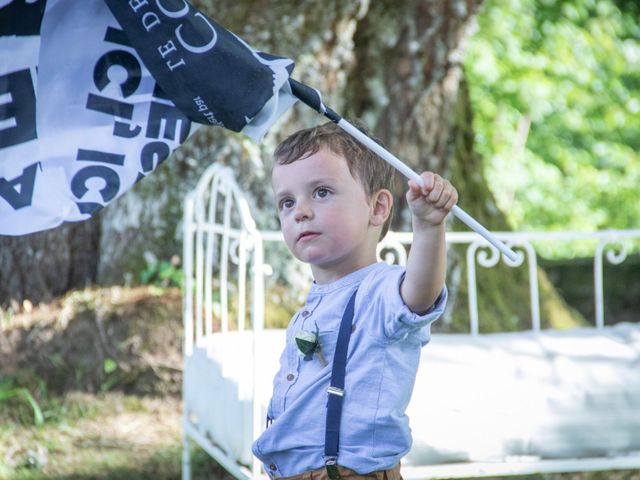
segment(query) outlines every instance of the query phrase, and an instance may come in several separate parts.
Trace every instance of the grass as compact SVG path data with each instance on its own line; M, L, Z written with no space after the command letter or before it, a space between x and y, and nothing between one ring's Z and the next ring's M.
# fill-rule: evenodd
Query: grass
M33 411L33 419L36 426L42 425L44 419L42 412L38 403L31 394L28 389L21 387L15 387L12 379L6 378L8 379L0 379L0 403L6 402L12 399L22 399L30 406Z
M75 393L61 398L50 399L43 403L42 408L45 420L41 426L35 426L32 421L25 423L24 407L5 405L0 410L0 480L68 479L79 480L99 479L156 480L180 479L182 442L180 425L181 413L179 400L174 398L153 398L130 396L114 393L95 395ZM219 480L229 476L201 450L192 447L192 470L194 479Z

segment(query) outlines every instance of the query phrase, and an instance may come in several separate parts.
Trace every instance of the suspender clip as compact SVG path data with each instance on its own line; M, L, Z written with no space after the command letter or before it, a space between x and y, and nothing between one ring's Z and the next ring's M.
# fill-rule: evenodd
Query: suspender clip
M339 397L343 397L344 395L344 389L339 388L334 386L329 386L327 390L328 394L339 396Z
M332 456L330 457L325 457L325 467L328 475L331 480L336 480L340 478L340 475L337 466L337 457Z

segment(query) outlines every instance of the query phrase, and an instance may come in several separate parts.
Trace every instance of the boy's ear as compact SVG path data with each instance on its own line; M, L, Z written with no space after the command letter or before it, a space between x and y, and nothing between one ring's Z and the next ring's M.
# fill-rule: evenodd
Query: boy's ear
M393 203L393 196L389 190L385 189L382 189L373 194L371 203L370 224L376 226L383 226L388 217L389 217Z

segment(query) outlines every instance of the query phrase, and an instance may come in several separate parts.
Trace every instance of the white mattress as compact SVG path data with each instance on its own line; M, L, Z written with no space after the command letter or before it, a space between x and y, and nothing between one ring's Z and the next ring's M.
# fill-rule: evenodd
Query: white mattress
M403 462L407 467L457 462L495 462L523 456L544 459L602 457L640 452L640 324L622 324L599 331L594 329L496 334L479 336L435 334L423 351L413 396L408 410L414 442L412 450ZM185 363L184 400L198 430L239 463L251 466L253 369L253 340L251 332L232 332L224 334L216 333L202 340ZM261 420L265 415L273 378L284 342L284 330L267 330L260 333L256 345L258 353L257 398L261 405Z

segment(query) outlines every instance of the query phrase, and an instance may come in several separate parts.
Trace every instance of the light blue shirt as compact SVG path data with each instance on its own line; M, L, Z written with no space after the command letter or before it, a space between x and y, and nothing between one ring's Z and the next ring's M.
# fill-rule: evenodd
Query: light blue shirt
M424 315L417 315L408 309L400 295L400 285L405 273L404 267L375 263L330 284L313 284L304 307L295 314L287 330L285 349L280 358L280 368L274 379L274 389L268 413L273 422L253 444L253 453L263 464L266 472L273 478L296 475L305 471L323 467L327 390L330 383L333 356L342 314L353 291L358 288L355 305L354 327L348 350L343 407L340 432L338 464L362 474L394 467L410 449L412 440L408 417L405 413L415 381L421 348L430 340L430 324L442 314L448 294L445 287L432 309ZM314 331L318 325L320 344L327 363L323 366L317 354L310 361L303 358L295 342L295 335L299 330Z

